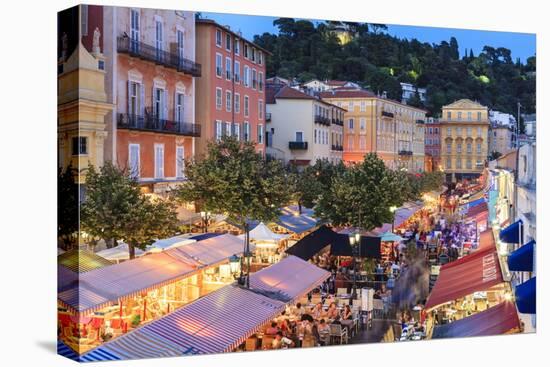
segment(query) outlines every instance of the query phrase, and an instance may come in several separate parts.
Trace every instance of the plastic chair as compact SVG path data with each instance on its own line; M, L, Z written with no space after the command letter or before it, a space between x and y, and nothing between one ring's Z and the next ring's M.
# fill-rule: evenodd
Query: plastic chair
M330 329L330 336L331 340L334 338L339 338L340 342L340 344L343 344L343 341L345 337L345 342L347 345L348 341L348 336L347 329L343 328L342 325L338 324L331 324L329 325Z

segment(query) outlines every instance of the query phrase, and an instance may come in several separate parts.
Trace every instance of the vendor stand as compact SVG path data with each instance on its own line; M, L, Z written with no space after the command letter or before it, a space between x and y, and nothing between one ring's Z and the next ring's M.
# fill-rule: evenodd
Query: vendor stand
M59 273L64 275L58 282L58 305L59 339L78 353L82 353L103 343L119 336L143 324L164 316L203 295L234 281L234 276L238 271L231 259L243 253L243 241L231 235L222 235L120 263L95 269L78 275L78 282L61 264Z

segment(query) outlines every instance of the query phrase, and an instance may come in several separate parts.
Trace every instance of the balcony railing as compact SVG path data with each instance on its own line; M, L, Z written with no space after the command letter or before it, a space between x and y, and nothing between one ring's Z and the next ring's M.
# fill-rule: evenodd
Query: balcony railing
M201 77L201 65L190 60L179 56L178 54L163 50L151 45L146 44L130 38L122 36L124 37L117 37L117 51L121 53L126 53L131 56L136 57L168 67L176 69L177 71L186 73L197 77Z
M416 122L416 123L420 124L424 124L425 122L425 121L421 119L417 119Z
M394 114L392 112L382 111L381 115L384 117L386 117L393 118L394 116Z
M332 145L332 150L335 151L343 151L343 146L339 145Z
M413 152L409 150L399 150L399 153L397 154L404 156L412 156L413 154Z
M142 116L124 113L119 113L118 116L117 127L121 129L125 129L157 132L161 133L172 134L196 137L200 137L201 133L201 126L197 124L167 120L151 115Z
M315 115L314 119L315 123L318 123L323 125L330 126L330 119L326 117L319 115Z
M306 142L294 141L290 141L289 144L289 149L292 150L307 150L308 148L308 143Z
M332 120L332 124L339 125L339 126L343 126L343 122L344 124L343 120L338 119L334 118Z

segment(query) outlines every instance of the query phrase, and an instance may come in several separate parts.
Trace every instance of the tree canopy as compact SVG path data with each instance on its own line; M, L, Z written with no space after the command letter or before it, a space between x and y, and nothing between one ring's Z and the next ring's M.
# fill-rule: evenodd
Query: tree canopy
M307 20L296 20L289 18L279 18L273 22L279 30L278 34L265 33L254 36L254 42L273 53L267 60L267 77L276 75L286 78L297 78L302 82L312 78L348 80L379 93L386 91L389 98L401 100L400 82L408 82L427 89L427 99L425 103L415 100L415 106L427 108L432 116L439 116L442 106L462 98L468 98L476 100L492 109L515 114L518 100L523 106L526 113L535 113L535 86L536 56L528 58L525 64L518 61L513 62L511 52L508 48L487 46L475 57L472 50L460 58L458 41L454 36L448 41L444 40L437 44L423 43L415 39L400 39L387 34L385 25L375 24L339 22L334 21L314 23ZM350 42L342 45L334 29L346 29L352 37Z
M86 180L86 199L81 206L81 228L93 237L101 238L107 241L123 239L129 246L129 257L134 259L136 247L143 250L154 241L175 234L177 227L177 214L172 203L159 199L152 199L141 193L138 183L126 172L116 167L110 162L106 162L98 172L92 165L88 170Z
M274 220L279 214L279 209L289 203L291 193L290 178L286 173L281 162L274 160L267 161L256 151L252 142L241 142L232 137L224 137L219 141L210 142L206 156L199 160L186 162L186 174L187 180L178 188L176 195L180 200L188 202L200 202L202 207L206 210L215 213L226 214L229 220L244 227L247 220L253 219L264 221Z

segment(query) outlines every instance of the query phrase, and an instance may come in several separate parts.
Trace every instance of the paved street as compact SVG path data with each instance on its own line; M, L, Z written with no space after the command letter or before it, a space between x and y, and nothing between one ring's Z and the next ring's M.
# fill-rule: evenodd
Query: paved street
M426 264L424 256L422 251L419 251L418 256L411 263L406 271L404 271L396 282L395 286L392 293L392 302L395 303L398 309L406 308L415 305L416 302L424 300L428 296L429 290L429 269Z

